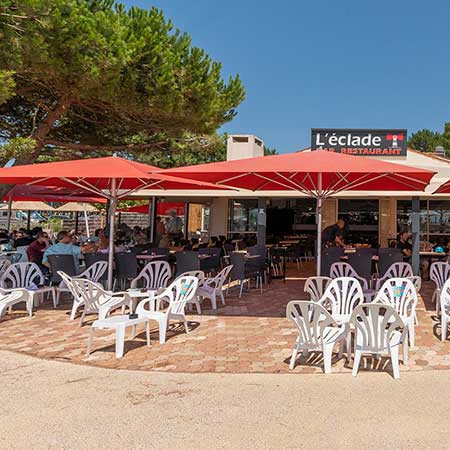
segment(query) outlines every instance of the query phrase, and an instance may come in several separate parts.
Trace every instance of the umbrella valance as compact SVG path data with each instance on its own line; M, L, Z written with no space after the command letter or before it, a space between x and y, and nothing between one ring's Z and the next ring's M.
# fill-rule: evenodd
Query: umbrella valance
M69 202L56 209L57 212L98 212L98 209L94 207L94 206L87 203Z
M39 201L13 201L11 205L11 210L34 211L55 211L55 209L49 205L43 202ZM8 209L8 204L0 204L0 209Z
M77 202L100 203L107 203L106 199L102 197L96 197L86 191L73 187L69 188L59 187L52 187L28 185L16 185L3 197L3 201L9 201L10 199L13 201L37 201L60 202Z

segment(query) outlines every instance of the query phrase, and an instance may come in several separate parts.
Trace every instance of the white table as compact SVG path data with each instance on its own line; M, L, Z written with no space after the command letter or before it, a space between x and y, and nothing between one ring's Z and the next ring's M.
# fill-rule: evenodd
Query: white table
M122 358L124 350L125 333L126 327L133 327L133 331L132 338L134 338L136 334L136 325L144 323L146 324L146 332L147 346L150 346L150 334L149 319L143 317L139 317L135 319L130 319L128 315L120 315L116 316L112 316L101 320L96 320L91 326L86 356L90 356L93 338L95 329L115 329L115 352L116 358Z
M144 290L137 288L131 288L127 290L127 292L130 298L130 306L132 311L134 313L136 304L139 299L143 299L148 298L150 299L160 292L164 290L164 288L160 289L148 290ZM155 302L151 302L150 306L152 311L159 309L159 308L155 309Z

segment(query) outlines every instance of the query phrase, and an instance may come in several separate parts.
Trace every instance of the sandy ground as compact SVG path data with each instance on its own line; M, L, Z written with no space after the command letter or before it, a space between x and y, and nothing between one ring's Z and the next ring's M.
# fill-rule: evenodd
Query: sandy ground
M219 449L369 448L373 449L408 448L450 448L448 425L450 418L450 371L434 371L403 373L400 380L394 380L386 373L360 373L356 379L348 374L321 375L215 374L177 374L112 370L37 359L2 351L0 355L0 449Z

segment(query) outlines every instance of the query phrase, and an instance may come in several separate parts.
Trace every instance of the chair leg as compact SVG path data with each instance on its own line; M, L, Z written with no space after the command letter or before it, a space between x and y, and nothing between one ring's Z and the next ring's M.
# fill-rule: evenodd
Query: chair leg
M95 328L93 327L91 327L88 340L88 344L87 348L86 357L87 357L90 355L92 346L93 337Z
M240 280L240 287L239 298L243 297L242 296L243 288L244 284L244 280Z
M150 322L151 321L147 320L146 325L146 334L147 346L151 346L150 335Z
M436 315L439 316L440 312L440 290L436 289L433 294L433 297L436 304Z
M165 318L159 322L159 342L160 344L164 344L166 341L166 335L168 322L168 318Z
M297 341L295 343L294 347L290 361L289 370L295 369L294 368L297 356L298 350L299 350L298 345L298 338Z
M354 355L354 359L352 373L353 376L356 376L358 371L361 358L361 350L359 350L355 349Z
M447 331L447 325L448 317L447 315L443 313L441 316L441 340L442 342L446 341Z
M76 315L77 311L79 305L74 301L71 312L70 316L70 320L74 320Z
M188 323L185 317L184 321L184 325L186 333L189 334L189 330Z
M395 379L399 379L400 378L399 365L399 355L398 357L399 350L399 346L397 345L391 348L390 347L390 352L391 360L393 371L393 375Z
M414 323L408 326L409 340L409 341L411 348L414 348L415 344L415 332Z
M408 365L408 353L409 349L408 340L408 335L406 332L404 335L404 339L402 344L403 350L403 365Z
M324 345L323 350L324 369L324 373L326 374L330 374L332 370L331 367L332 354L333 348L333 344L327 344L329 345Z

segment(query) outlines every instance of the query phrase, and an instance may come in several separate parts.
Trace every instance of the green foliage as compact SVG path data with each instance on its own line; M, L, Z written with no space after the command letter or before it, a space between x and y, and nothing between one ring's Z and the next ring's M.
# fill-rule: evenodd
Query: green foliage
M11 71L0 70L0 105L6 102L10 98L14 95L15 83L13 76L13 72Z
M433 152L438 145L443 145L443 137L441 133L427 129L423 129L416 132L411 135L408 141L408 146L416 150L424 152Z
M239 76L222 79L221 64L215 61L202 49L192 46L190 36L174 28L159 9L144 10L136 7L127 9L122 5L109 0L0 0L0 71L14 72L15 95L0 106L0 140L29 136L36 140L36 147L27 162L31 162L40 156L67 158L100 155L120 151L130 154L148 153L154 150L171 151L174 140L180 143L185 135L211 135L220 126L235 116L237 107L244 99L245 93Z
M33 152L36 146L36 143L34 139L26 137L17 137L9 140L2 145L0 145L0 164L4 165L9 159L14 158L19 161L24 159L28 155Z

